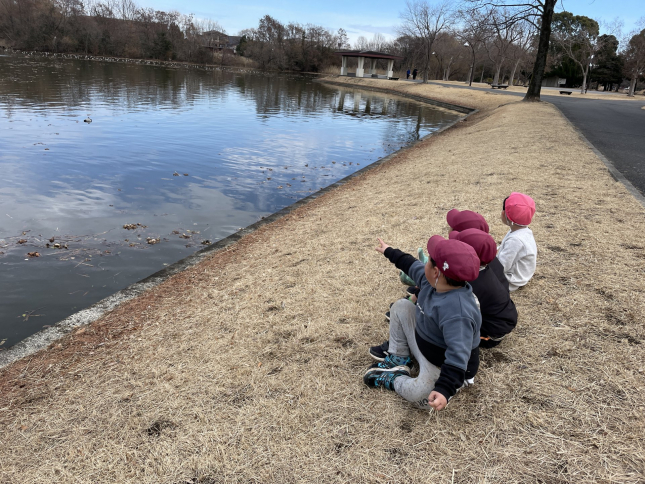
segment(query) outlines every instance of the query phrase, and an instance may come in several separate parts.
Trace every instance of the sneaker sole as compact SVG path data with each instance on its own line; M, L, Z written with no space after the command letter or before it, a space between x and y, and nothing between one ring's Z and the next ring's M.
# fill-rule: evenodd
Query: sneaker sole
M384 360L387 355L386 355L382 357L378 357L378 356L373 354L372 352L368 351L369 355L375 360L380 362L384 361Z
M364 377L372 373L378 372L381 373L390 373L400 371L406 372L408 377L410 374L410 368L407 366L401 365L403 366L398 366L391 368L389 368L385 369L376 367L372 368L370 368L364 373Z

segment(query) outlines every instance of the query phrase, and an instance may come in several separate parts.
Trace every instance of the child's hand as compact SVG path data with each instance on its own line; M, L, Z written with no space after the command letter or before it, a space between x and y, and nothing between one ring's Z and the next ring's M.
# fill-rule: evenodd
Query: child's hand
M432 391L429 396L428 399L429 404L435 411L439 411L446 407L447 403L447 400L444 395L436 391Z
M377 239L379 243L379 246L375 248L375 250L383 254L384 254L385 250L390 247L389 245L385 243L382 239L378 238Z

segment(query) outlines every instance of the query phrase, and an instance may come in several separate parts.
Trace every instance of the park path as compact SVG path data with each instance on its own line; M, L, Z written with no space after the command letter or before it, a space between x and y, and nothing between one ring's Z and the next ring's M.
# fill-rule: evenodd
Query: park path
M158 484L240 482L366 482L643 483L645 458L642 453L645 342L644 209L609 172L552 104L509 102L509 98L479 92L399 83L405 92L478 108L480 113L403 151L385 163L244 238L40 352L0 371L0 482L28 484L113 482ZM395 269L374 250L377 236L411 253L426 243L429 234L447 234L445 215L450 208L477 210L486 217L498 242L506 232L498 219L503 198L514 189L534 196L538 211L532 226L539 249L538 270L530 285L513 295L521 317L517 329L498 348L484 353L475 385L459 393L447 410L435 415L416 410L393 393L365 388L360 377L370 361L366 349L388 337L383 312L403 293ZM387 80L348 84L389 88Z
M616 99L619 94L608 94L603 97L590 91L587 99L574 90L575 95L560 95L558 90L545 88L542 92L542 100L554 104L582 133L596 149L606 157L625 178L631 184L643 195L645 195L645 97L641 96L632 100L628 99ZM471 87L453 82L444 84L452 88L474 90L482 92L494 92L490 87L476 86ZM500 90L493 90L496 95L523 97L523 92Z

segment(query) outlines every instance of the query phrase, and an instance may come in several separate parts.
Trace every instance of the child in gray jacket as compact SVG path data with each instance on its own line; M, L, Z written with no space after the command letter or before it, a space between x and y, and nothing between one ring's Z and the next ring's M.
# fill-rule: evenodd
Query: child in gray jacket
M450 398L464 385L472 382L479 365L479 350L481 319L480 311L468 281L476 279L479 273L480 262L474 248L457 240L447 240L437 235L429 239L427 247L430 259L425 265L412 256L390 246L380 239L376 249L412 278L420 288L416 306L404 300L397 301L391 308L389 354L381 361L369 367L364 376L364 383L371 387L381 387L395 391L408 401L415 402L419 408L441 410L446 406ZM410 376L410 364L413 356L419 364L419 374L415 379Z

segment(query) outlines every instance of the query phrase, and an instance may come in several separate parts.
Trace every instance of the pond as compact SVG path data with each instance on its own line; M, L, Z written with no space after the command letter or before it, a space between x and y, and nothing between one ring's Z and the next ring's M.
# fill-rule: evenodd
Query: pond
M384 94L341 89L314 82L311 77L246 71L185 69L108 62L0 56L0 349L4 349L184 257L344 177L459 118L460 114Z

